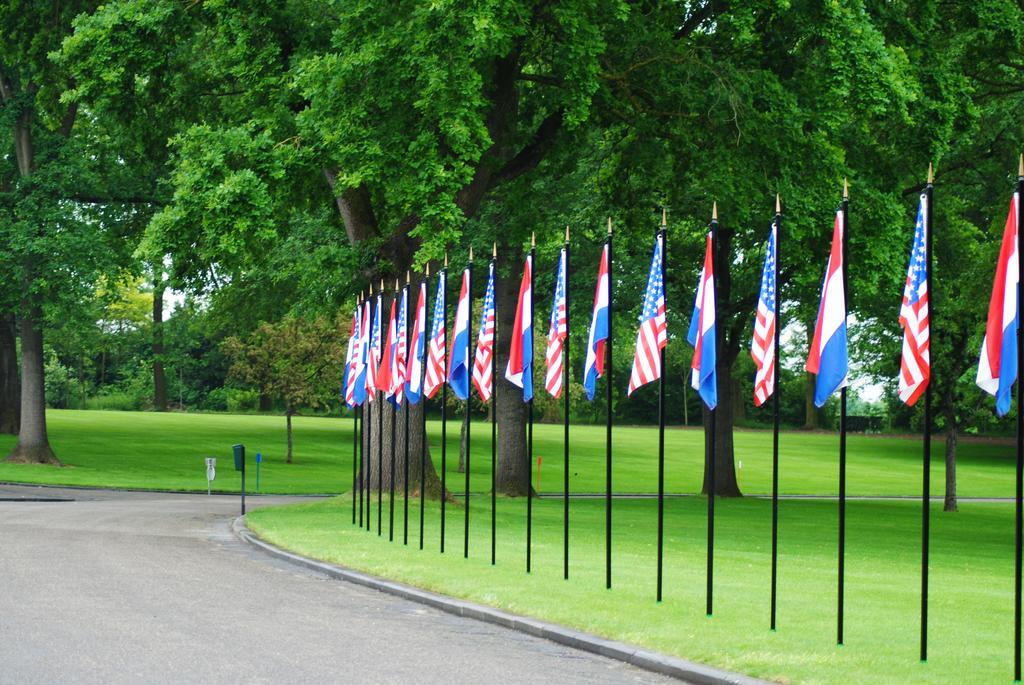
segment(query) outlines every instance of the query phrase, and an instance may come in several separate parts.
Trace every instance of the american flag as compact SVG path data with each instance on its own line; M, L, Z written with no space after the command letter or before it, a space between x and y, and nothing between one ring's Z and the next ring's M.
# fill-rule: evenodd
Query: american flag
M662 267L663 238L660 232L657 238L649 274L636 344L635 355L627 395L631 395L636 389L661 377L660 351L667 346L666 313Z
M911 255L899 319L904 331L901 366L899 381L899 397L908 405L914 405L927 386L930 376L930 357L929 348L930 330L927 252L927 195L921 194Z
M407 319L408 285L402 291L398 314L394 358L394 367L392 371L392 386L391 390L392 400L396 407L402 404L406 379L408 350L407 331Z
M495 338L495 299L494 295L495 263L492 259L489 266L489 272L473 366L472 379L480 397L485 402L490 400L493 392L493 358Z
M546 354L546 361L547 369L545 383L545 388L552 397L558 398L562 393L564 343L568 333L566 290L566 271L567 253L564 247L560 254L553 304L548 335Z
M424 393L428 399L432 399L443 383L446 376L445 325L445 301L446 273L442 270L438 275L438 284L433 311L433 317L428 349L427 362L424 385Z
M359 353L360 313L360 308L357 303L354 313L348 344L343 385L345 403L351 408L357 406L355 394L357 358Z
M366 378L367 401L372 403L378 389L376 375L380 364L382 331L381 317L382 313L382 296L378 294L371 326L370 337L370 344L368 356L368 367Z
M777 323L776 260L777 225L773 221L767 246L757 307L751 351L756 368L754 387L754 406L762 406L775 390L776 361L775 354L775 332Z

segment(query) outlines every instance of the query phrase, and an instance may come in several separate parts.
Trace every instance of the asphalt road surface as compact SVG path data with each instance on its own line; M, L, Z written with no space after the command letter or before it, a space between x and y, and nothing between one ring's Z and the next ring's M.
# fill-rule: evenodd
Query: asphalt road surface
M408 601L335 580L274 559L233 537L229 524L238 511L237 497L135 493L8 486L0 486L0 683L402 683L635 683L670 682L665 678L622 663L566 648L548 641L438 611ZM289 501L286 497L248 498L250 508Z

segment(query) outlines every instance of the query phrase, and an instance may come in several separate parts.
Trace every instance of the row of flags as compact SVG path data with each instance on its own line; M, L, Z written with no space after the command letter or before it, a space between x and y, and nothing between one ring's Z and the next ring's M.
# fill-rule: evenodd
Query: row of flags
M469 360L469 270L463 273L451 344L445 355L446 272L438 274L431 329L426 337L426 282L420 283L409 350L406 333L408 288L392 301L386 336L382 334L382 294L377 294L375 307L368 300L353 313L343 385L348 406L371 402L377 389L397 407L406 395L412 404L434 396L445 379L461 401L469 397L471 383L485 403L493 396L492 358L495 353L495 266L490 264L474 358ZM1017 218L1020 194L1013 193L1002 241L977 376L977 385L996 398L996 413L1004 416L1010 409L1011 389L1017 375L1016 333L1018 324ZM805 369L816 376L814 402L820 408L835 391L848 385L849 375L843 209L837 210L815 327ZM930 331L927 251L928 197L921 193L899 319L904 330L898 396L912 406L927 387L930 376ZM627 394L662 377L661 353L668 342L664 282L664 233L656 237L645 293ZM714 254L714 231L707 233L705 254L687 337L694 350L690 381L710 410L717 404ZM754 324L751 355L755 363L754 402L762 406L776 390L777 361L774 341L778 318L778 226L773 222L769 233ZM533 398L533 251L524 263L505 378L521 389L524 402ZM602 249L582 377L586 398L594 399L597 378L603 376L610 307L609 246ZM563 351L568 332L567 287L567 249L561 249L546 346L545 390L555 398L563 392Z

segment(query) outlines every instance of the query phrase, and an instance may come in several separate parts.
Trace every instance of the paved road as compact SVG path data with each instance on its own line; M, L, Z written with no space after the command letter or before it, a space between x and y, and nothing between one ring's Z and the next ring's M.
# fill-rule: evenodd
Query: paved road
M327 578L275 560L235 539L228 526L238 507L237 498L0 486L0 683L382 683L545 682L598 684L669 682L659 676L622 664L497 627L439 612L411 602ZM283 497L249 498L252 507L288 501ZM75 501L27 501L32 498L67 498Z

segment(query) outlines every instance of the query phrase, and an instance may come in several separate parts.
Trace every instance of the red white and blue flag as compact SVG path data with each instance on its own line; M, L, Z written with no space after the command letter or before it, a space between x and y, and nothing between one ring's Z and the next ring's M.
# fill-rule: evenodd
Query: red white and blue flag
M428 347L424 383L424 393L428 399L432 399L444 382L446 374L446 352L445 347L446 325L445 299L446 287L446 271L441 271L438 275L438 283L432 315L432 324Z
M606 242L603 249L598 274L591 325L590 325L583 376L583 386L588 400L593 400L596 392L596 380L603 375L605 356L605 345L608 337L609 321L610 289L609 262L609 247Z
M698 392L708 409L713 410L717 405L717 385L716 362L717 351L716 332L716 312L713 249L713 235L709 232L706 239L706 250L687 338L694 350L691 366L691 386Z
M362 305L357 342L357 351L355 357L354 380L354 400L357 405L362 405L366 400L368 395L366 382L368 363L368 354L370 330L370 320L371 304L369 300Z
M360 330L360 309L358 306L354 309L346 355L346 359L343 382L344 394L344 400L347 406L351 408L357 406L355 398L355 387L356 375L355 370L358 351L358 338Z
M469 268L463 271L462 284L455 317L450 355L451 362L448 383L459 400L467 400L469 396L469 382L471 374L469 366L469 319L470 315Z
M982 345L976 383L979 387L996 398L996 411L999 416L1007 415L1011 406L1013 384L1017 377L1018 365L1016 342L1019 319L1018 299L1017 295L1019 278L1018 263L1018 236L1021 198L1018 193L1014 193L1004 231L989 308L985 337Z
M420 285L411 338L412 349L408 364L408 371L406 383L406 393L408 401L412 404L418 404L422 395L423 385L424 358L426 343L426 320L425 311L427 292L425 279Z
M373 314L367 360L366 386L367 396L367 401L372 403L375 398L375 394L380 387L377 381L377 375L381 358L382 326L381 322L382 306L382 295L378 294Z
M493 365L495 338L495 264L493 260L489 263L489 272L474 359L472 380L481 399L486 402L491 399L493 392Z
M407 362L407 313L408 287L402 289L396 324L396 338L393 344L390 397L389 398L396 407L400 406L403 399L406 378Z
M818 407L822 407L834 391L848 385L847 315L843 266L843 211L838 210L835 218L831 249L823 283L821 299L814 334L805 369L816 376L814 403Z
M396 370L395 366L396 338L396 310L398 298L394 297L391 302L389 322L380 365L377 376L377 386L384 394L385 399L394 402L394 395L395 389L394 378Z
M505 374L506 380L523 389L523 401L527 402L533 399L533 343L532 336L533 318L532 277L532 253L526 259L517 304L508 363Z
M930 377L930 353L929 276L927 260L927 214L930 210L927 204L927 194L921 194L915 229L914 238L899 318L899 322L904 331L898 389L900 399L910 406L914 405L929 383Z
M657 238L651 263L637 337L635 355L627 395L630 395L638 388L660 378L662 373L660 354L667 344L667 328L662 263L663 245L661 232Z
M774 342L777 323L776 260L777 225L773 221L767 245L757 306L751 350L751 356L755 364L754 397L755 406L762 406L775 390L776 363Z
M564 359L564 346L568 333L566 283L567 250L563 248L560 253L559 263L555 285L555 291L549 327L546 352L546 369L545 388L550 395L556 398L560 397L562 390Z

